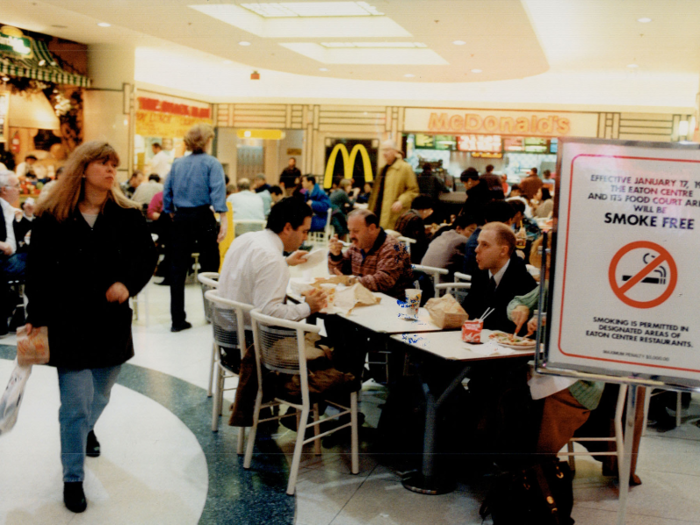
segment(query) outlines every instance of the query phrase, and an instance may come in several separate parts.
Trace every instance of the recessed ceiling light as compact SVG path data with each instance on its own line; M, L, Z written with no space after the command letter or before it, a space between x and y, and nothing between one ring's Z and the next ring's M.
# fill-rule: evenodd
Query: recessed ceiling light
M633 64L628 64L627 67L630 68L635 69L633 68L637 68L640 66L637 64L631 63Z
M222 63L227 64L231 64L234 62L231 60L227 60L229 59L223 61L225 62Z
M240 41L238 44L242 46L250 46L251 44L250 42L246 41Z
M100 27L110 27L111 25L111 24L104 22L103 22L96 24Z
M322 68L319 68L319 71L325 72L330 70L329 69L324 67L320 67Z
M415 77L415 75L410 73L408 73L403 76L409 78Z
M637 19L638 22L643 23L648 23L652 21L652 19L647 17L644 17Z
M465 43L467 42L460 40L456 40L452 42L454 43L452 44L456 45L460 45L459 46L467 44Z
M482 73L482 70L480 69L471 69L471 72L474 73Z

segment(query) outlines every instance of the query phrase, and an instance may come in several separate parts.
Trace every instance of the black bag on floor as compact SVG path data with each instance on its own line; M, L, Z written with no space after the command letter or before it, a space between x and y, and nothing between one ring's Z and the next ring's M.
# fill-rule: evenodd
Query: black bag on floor
M572 525L575 521L570 517L573 504L572 475L568 463L556 460L536 464L524 470L501 474L489 492L479 511L482 518L492 514L494 525Z

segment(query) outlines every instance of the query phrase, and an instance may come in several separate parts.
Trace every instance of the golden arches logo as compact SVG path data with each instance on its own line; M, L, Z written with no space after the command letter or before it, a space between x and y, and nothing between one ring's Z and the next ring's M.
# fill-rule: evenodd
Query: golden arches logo
M373 172L369 154L363 144L356 144L349 154L345 145L341 143L335 145L328 159L324 177L324 187L329 188L332 186L333 172L338 152L342 155L344 167L344 178L348 179L352 178L356 158L359 152L362 158L365 181L373 181Z

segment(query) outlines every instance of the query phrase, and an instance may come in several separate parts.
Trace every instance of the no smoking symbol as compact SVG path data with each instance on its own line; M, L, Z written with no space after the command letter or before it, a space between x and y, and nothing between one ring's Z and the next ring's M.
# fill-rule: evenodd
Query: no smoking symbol
M636 308L650 308L658 306L667 300L674 291L677 281L677 268L672 256L666 249L659 245L648 241L638 241L626 245L617 252L610 263L609 274L609 280L612 291L623 303Z

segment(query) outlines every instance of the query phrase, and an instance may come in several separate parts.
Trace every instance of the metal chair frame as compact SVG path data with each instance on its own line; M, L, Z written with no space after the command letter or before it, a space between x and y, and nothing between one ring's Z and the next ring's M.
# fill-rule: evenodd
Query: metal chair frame
M218 283L219 273L215 272L204 272L198 275L198 279L201 284L204 307L205 320L211 324L211 309L206 297L206 291L218 289ZM216 368L216 364L218 359L218 352L216 347L216 343L213 344L212 352L208 385L207 396L211 398L212 394L214 373Z
M313 325L274 318L263 314L258 310L253 310L251 314L258 379L258 391L255 403L253 426L250 430L243 468L250 469L258 423L279 419L287 414L260 420L260 410L264 408L285 405L297 408L297 436L287 490L288 495L294 495L303 445L314 442L316 455L321 453L320 440L324 437L347 427L352 428L351 449L351 472L356 475L359 471L359 452L357 402L357 392L350 393L350 408L325 400L341 411L325 420L336 419L349 414L352 421L321 434L318 404L311 405L308 382L308 374L305 353L305 332L318 333L321 327ZM279 373L299 376L301 385L301 405L279 397L268 403L262 403L262 367ZM314 436L306 440L306 429L313 426ZM313 409L313 422L308 422L309 416Z

